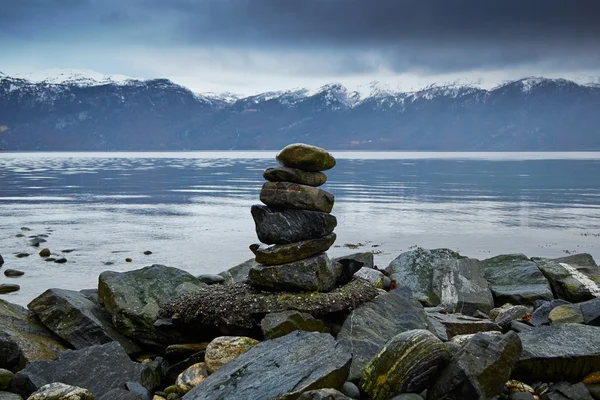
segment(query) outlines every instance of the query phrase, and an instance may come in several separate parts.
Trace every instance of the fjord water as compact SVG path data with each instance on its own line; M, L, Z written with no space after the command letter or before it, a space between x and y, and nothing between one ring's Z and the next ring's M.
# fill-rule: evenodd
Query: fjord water
M247 245L257 241L249 206L258 202L263 169L275 165L275 152L189 152L183 153L0 153L0 252L5 260L4 267L25 271L21 278L0 277L0 283L18 283L21 291L1 297L15 303L25 304L48 288L55 287L77 290L96 287L98 274L105 270L124 271L158 263L181 268L193 274L220 272L252 257ZM449 153L334 152L339 164L327 173L329 180L323 187L337 196L333 212L338 217L337 242L329 252L332 257L359 251L376 251L375 263L382 268L402 252L418 246L429 248L447 247L469 256L482 259L504 253L523 253L529 256L558 257L577 252L588 252L600 260L600 153ZM42 246L69 260L65 265L46 262L38 256L39 248L28 246L28 235L48 234ZM16 258L18 252L31 253L28 258Z

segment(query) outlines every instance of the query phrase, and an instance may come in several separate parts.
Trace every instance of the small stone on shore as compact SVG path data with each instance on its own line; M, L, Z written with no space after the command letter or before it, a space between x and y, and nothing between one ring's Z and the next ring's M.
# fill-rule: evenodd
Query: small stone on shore
M132 262L133 261L132 258L126 258L125 261L128 262Z
M50 250L48 248L44 248L39 252L39 256L42 257L49 257L51 254Z
M22 271L12 269L8 269L4 271L4 275L8 277L18 277L23 275L26 274Z
M23 253L20 253L16 254L16 257L19 258L24 258L29 256L30 254L22 252Z
M153 254L152 251L148 250L147 250L142 253L145 255L149 255Z
M0 294L6 294L18 291L19 289L20 291L20 286L15 284L0 284Z
M62 258L56 259L54 262L56 263L63 264L67 262L67 259L63 257Z

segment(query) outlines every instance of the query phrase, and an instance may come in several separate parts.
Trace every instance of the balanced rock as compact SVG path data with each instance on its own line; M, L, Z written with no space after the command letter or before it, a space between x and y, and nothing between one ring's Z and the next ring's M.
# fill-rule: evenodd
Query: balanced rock
M267 182L263 184L260 194L260 200L268 206L274 208L293 209L317 211L328 213L332 210L334 203L334 197L331 193L315 187L293 183L285 182Z
M286 146L276 157L277 161L284 167L294 168L310 172L315 172L327 170L332 168L335 166L336 162L335 158L328 152L324 149L306 144L298 143Z
M169 335L161 334L155 328L153 324L158 318L159 309L161 304L182 294L196 290L206 285L192 275L184 271L174 268L156 264L151 266L136 270L120 273L107 270L99 275L99 298L111 315L113 323L117 331L128 337L151 344L162 341L169 345L177 340Z
M87 389L58 382L45 385L31 395L27 400L94 400L94 395L87 390Z
M205 354L205 362L208 373L213 373L219 369L224 365L242 354L246 352L259 343L257 340L247 337L241 337L224 336L216 338L208 344Z
M346 380L351 357L347 348L337 343L331 335L324 333L296 331L282 337L262 342L223 366L216 372L210 375L182 398L186 400L233 399L251 400L284 398L293 399L297 398L305 391L323 388L340 389Z
M12 369L16 370L24 367L27 363L38 360L47 360L56 358L59 353L67 349L63 342L39 322L33 313L20 306L0 300L0 368Z
M273 291L316 291L323 292L332 290L336 285L341 270L338 265L331 262L326 253L319 254L302 260L279 265L258 265L250 269L248 277L248 282L255 287Z
M497 307L506 303L515 304L528 305L532 306L536 300L553 300L553 294L548 281L539 269L536 263L532 261L523 254L513 254L509 255L502 255L487 259L482 261L485 279L489 282L491 291Z
M432 384L438 370L442 368L450 358L450 353L446 345L427 330L411 330L395 336L385 344L384 348L366 365L360 383L360 388L375 400L386 400L397 394L409 392L418 393L426 389Z
M532 381L538 380L547 382L564 380L574 382L580 381L589 373L600 370L600 328L581 324L570 324L566 323L547 326L540 326L529 331L523 331L518 334L523 346L523 352L514 372L515 377L523 376Z
M261 328L265 339L272 339L286 335L296 330L329 333L329 330L321 320L316 319L309 314L300 312L295 310L289 310L281 312L268 313L261 322Z
M301 241L287 244L283 244L268 246L256 244L250 246L251 251L255 254L255 262L266 265L277 265L301 260L325 251L329 249L336 239L336 234L332 232L328 235L315 239Z
M253 205L251 211L256 227L256 231L259 239L262 243L271 244L284 244L298 242L305 240L316 239L331 234L337 224L337 219L331 214L315 211L295 210L291 209L279 210L275 210L265 206L259 205Z
M471 315L478 311L486 313L492 309L494 304L492 295L487 282L484 278L480 260L465 258L459 254L448 249L441 249L427 250L419 249L402 254L391 262L386 269L389 274L390 278L410 287L418 300L426 306L444 306L446 311Z
M504 335L491 335L477 334L462 347L452 358L447 366L441 371L432 387L427 390L427 400L456 400L473 399L486 400L501 394L505 384L509 379L521 354L522 348L518 335L511 331Z
M111 323L111 316L102 307L90 300L81 292L62 289L49 289L28 304L28 308L35 313L46 327L77 349L107 343L115 340L119 342L128 354L141 353L141 348L115 330Z
M382 294L371 301L356 308L345 320L337 337L338 341L348 347L353 354L349 380L356 381L362 376L364 368L371 359L382 350L386 342L398 334L407 331L415 329L428 329L427 317L421 304L413 298L411 290L406 287L401 287L388 293Z
M299 169L283 167L269 167L264 171L263 176L265 179L271 182L289 182L317 187L322 185L327 181L327 176L321 172L307 172Z
M578 265L573 263L569 263L558 260L538 260L537 263L540 269L549 281L556 296L561 299L576 303L592 299L596 297L600 297L600 268L594 265Z

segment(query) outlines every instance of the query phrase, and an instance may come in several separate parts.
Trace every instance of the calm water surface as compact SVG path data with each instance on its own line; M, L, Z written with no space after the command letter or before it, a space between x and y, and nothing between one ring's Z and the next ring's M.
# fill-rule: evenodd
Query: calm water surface
M20 292L1 296L8 301L25 304L49 287L76 289L97 287L97 275L104 270L125 271L156 263L182 268L194 274L219 272L252 257L247 245L257 241L249 207L257 202L264 168L276 165L273 152L192 152L188 153L0 153L0 252L6 261L4 267L26 271L23 277L10 279L0 274L0 283L19 283ZM482 259L504 253L524 253L530 256L554 257L576 252L588 252L600 261L600 153L436 153L334 152L338 162L324 188L337 196L333 213L338 217L338 240L329 253L336 256L358 251L376 251L375 263L383 268L399 254L416 246L429 248L448 247L469 256ZM39 250L28 245L28 235L48 234L46 246L58 256L66 256L68 264L45 263L37 254ZM32 253L28 258L15 258L18 252ZM154 254L147 256L141 254L150 249ZM359 245L355 250L344 245Z

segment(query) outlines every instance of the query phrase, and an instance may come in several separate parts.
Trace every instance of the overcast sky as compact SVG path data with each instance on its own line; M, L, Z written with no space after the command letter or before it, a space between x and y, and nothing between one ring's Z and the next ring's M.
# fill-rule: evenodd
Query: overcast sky
M432 83L481 81L486 86L526 76L600 76L600 0L234 0L2 0L0 15L0 71L8 74L39 71L54 68L90 69L105 74L119 74L142 78L166 77L200 92L226 90L243 93L308 86L313 87L330 82L339 82L350 85L377 80L401 85L407 91Z

